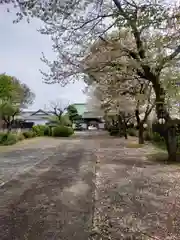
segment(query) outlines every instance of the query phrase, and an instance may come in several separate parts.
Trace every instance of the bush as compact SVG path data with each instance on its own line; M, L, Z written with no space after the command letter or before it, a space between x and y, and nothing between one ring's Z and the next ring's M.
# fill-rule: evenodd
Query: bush
M144 131L144 140L147 141L151 141L152 139L152 133L151 135L148 131Z
M48 126L42 125L37 125L32 127L33 132L35 132L36 136L44 136L44 134L45 128Z
M32 138L36 136L35 132L31 131L25 131L27 132L23 132L24 137L27 139L28 138Z
M119 136L120 135L119 132L119 128L118 130L117 126L110 126L108 130L111 137L112 136Z
M137 134L137 130L133 128L129 128L127 131L130 137L131 136L136 136Z
M21 141L25 139L24 134L23 133L19 133L17 136L18 141Z
M67 137L71 136L74 132L72 128L71 127L63 126L57 126L53 128L52 132L52 136L55 137Z
M51 136L52 134L51 128L47 126L45 126L44 131L44 136Z
M0 144L2 144L5 140L7 137L7 133L0 133Z
M160 135L159 133L155 132L152 134L152 141L157 142L162 142L163 140L163 139Z
M45 125L37 125L32 127L33 132L35 132L36 136L51 136L51 130L49 126Z
M18 138L16 134L8 133L1 133L0 136L0 145L11 145L15 144L18 140Z
M160 136L160 134L156 132L152 134L152 143L159 148L164 149L162 150L166 149L166 144L165 146L164 138Z

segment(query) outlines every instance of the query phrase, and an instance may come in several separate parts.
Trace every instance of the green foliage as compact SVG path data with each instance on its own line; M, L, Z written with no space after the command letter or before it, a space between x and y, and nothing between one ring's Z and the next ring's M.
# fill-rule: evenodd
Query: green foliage
M67 114L66 114L62 116L61 115L61 119L59 123L61 125L68 126L72 126L72 122Z
M44 136L44 132L46 131L47 126L43 125L35 125L37 126L33 126L32 128L33 132L37 135L35 136Z
M71 127L63 126L57 126L53 128L52 132L52 136L55 137L68 137L72 135L74 131L73 130Z
M4 74L0 74L0 99L4 101L9 100L13 97L13 88L12 79L11 77Z
M51 136L52 134L51 128L49 126L45 126L44 131L44 136Z
M9 101L12 103L10 104L15 104L16 106L23 107L28 105L32 103L35 97L34 92L33 94L27 85L22 83L17 79L15 77L9 76L5 74L0 74L0 98L2 102L5 101Z
M21 141L25 139L24 134L23 133L19 133L17 136L18 141Z
M75 106L73 105L69 105L67 109L68 115L71 122L73 122L80 119L80 115L79 115L77 110Z
M36 136L35 132L34 132L30 130L30 131L23 132L24 138L27 138L25 139L30 138L36 137Z
M159 142L163 141L163 139L160 135L160 134L156 132L152 134L152 141L155 142Z
M0 136L0 145L11 145L15 144L18 140L18 139L16 134L8 133L1 133Z
M109 127L109 132L110 136L120 136L119 131L119 130L116 126L113 126Z
M137 130L133 128L129 128L127 131L127 132L129 135L130 136L136 136Z
M165 140L164 139L159 133L155 132L153 133L152 133L150 141L156 146L161 149L165 150L166 148Z
M9 101L6 101L0 104L0 118L6 121L7 122L8 122L12 121L15 115L19 114L19 108L15 106Z
M52 116L50 117L48 125L52 127L59 126L57 125L71 126L72 124L72 122L70 120L68 115L67 114L62 116L61 117L59 120L58 116Z
M26 84L24 84L20 83L20 81L13 77L5 74L0 74L0 119L4 120L7 125L8 128L10 129L13 122L15 116L19 114L20 110L20 108L25 106L30 103L31 103L34 98L34 95L30 90Z
M148 131L144 131L144 140L147 141L151 141L152 139L152 133L151 135Z
M37 125L32 127L32 131L34 132L36 136L51 136L51 128L49 126L45 125Z
M2 133L1 131L0 136L0 144L1 144L5 141L7 137L7 133Z

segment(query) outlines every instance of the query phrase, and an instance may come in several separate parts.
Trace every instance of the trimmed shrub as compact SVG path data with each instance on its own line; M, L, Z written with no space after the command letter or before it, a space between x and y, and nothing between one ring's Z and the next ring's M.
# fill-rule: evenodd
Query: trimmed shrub
M15 144L18 140L18 139L16 134L8 133L1 133L0 136L0 145L11 145Z
M44 136L44 132L47 127L48 126L42 125L37 125L32 127L33 132L35 132L36 136Z
M152 141L157 142L162 142L163 140L163 139L160 135L159 133L155 132L152 134Z
M33 132L37 135L35 136L51 136L51 128L49 126L45 125L35 125L37 126L33 126L32 128Z
M23 132L24 137L27 139L28 138L32 138L36 136L35 132L31 131L25 131L27 132Z
M63 126L57 126L53 128L52 131L52 136L55 137L67 137L71 136L74 132L72 128L71 127Z
M23 133L19 133L17 136L18 141L21 141L25 139L24 134Z
M137 130L133 128L129 128L127 131L127 132L129 135L130 136L137 136Z
M151 135L148 131L144 131L144 140L147 141L151 141L152 139L152 133Z
M112 136L120 136L118 127L116 126L110 126L108 130L111 137Z
M166 149L166 145L163 137L160 136L160 134L155 132L155 133L152 134L152 143L158 147L162 149Z
M49 126L45 126L44 131L44 136L51 136L52 134L51 128Z
M0 133L0 144L1 144L5 141L7 137L7 133Z

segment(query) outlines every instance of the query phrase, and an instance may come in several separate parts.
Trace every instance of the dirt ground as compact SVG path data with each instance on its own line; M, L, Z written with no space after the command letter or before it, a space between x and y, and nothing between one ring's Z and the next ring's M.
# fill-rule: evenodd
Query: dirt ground
M74 138L61 140L41 139L26 146L17 146L11 150L0 153L0 174L2 183L0 189L0 240L78 240L134 239L159 239L163 240L174 239L180 239L180 195L180 165L170 165L148 160L147 155L155 150L150 144L142 148L128 148L127 142L123 139L112 138L96 134L80 134Z

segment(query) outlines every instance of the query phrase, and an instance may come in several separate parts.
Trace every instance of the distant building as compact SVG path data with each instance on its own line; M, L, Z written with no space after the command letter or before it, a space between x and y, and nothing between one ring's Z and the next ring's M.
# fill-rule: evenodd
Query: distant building
M22 120L24 120L28 122L34 122L34 125L44 125L48 122L50 117L52 116L52 112L48 111L45 111L41 109L37 110L39 111L31 111L33 110L25 111L21 112L21 115L18 117Z
M94 125L98 127L103 128L103 117L98 115L93 112L89 111L87 111L86 103L74 103L73 105L75 106L78 112L78 114L82 116L82 120L81 122L84 129L88 128L89 125ZM34 125L39 125L37 124L44 125L47 123L48 123L49 119L53 114L51 111L47 111L40 109L38 111L34 111L30 110L21 112L20 116L17 117L20 119L29 122L34 122Z
M92 125L98 128L102 128L103 130L104 126L104 123L103 116L96 113L92 111L88 111L87 108L87 104L85 103L77 103L73 104L76 108L78 112L78 114L82 116L82 126L85 130L86 128L87 130L88 126Z

